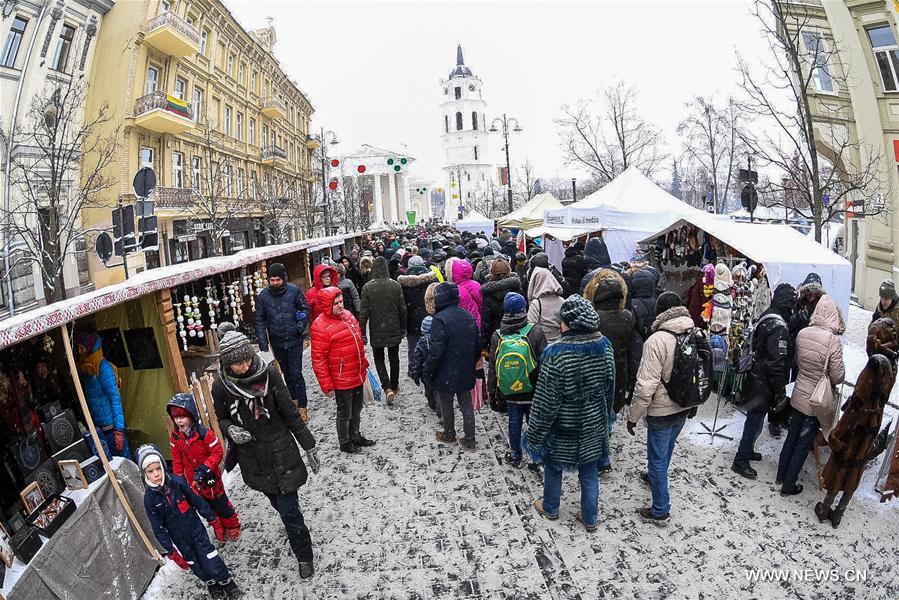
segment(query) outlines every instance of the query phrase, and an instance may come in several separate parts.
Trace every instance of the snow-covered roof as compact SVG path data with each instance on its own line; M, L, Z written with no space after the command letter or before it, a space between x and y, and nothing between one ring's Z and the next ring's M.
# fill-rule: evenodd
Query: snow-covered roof
M407 154L376 147L368 144L362 144L358 150L344 156L344 160L363 158L382 157L388 158L397 157L407 158L409 162L417 160L416 159Z
M230 256L213 257L144 271L131 277L126 281L19 314L0 322L0 349L10 346L59 327L64 324L147 294L170 288L251 264L301 250L316 251L343 243L345 239L357 236L360 232L302 240L284 244L246 249Z

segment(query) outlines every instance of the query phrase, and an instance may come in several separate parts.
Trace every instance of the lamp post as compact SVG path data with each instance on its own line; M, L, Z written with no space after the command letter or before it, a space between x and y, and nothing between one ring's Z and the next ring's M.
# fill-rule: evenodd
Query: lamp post
M492 123L489 131L493 133L501 131L504 138L506 162L507 187L508 209L510 213L513 211L513 201L511 185L511 177L509 153L509 133L520 133L522 130L517 120L513 117L509 117L504 113L502 118L495 118ZM497 127L501 124L501 130Z
M329 144L333 146L340 143L335 132L331 131L326 131L322 128L319 135L313 134L310 136L320 143L321 168L324 222L326 236L331 235L331 223L327 181L327 172L328 148Z

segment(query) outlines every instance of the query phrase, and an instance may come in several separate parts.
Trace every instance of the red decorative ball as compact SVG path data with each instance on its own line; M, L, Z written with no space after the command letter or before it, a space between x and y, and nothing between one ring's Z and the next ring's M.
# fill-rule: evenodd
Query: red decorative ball
M333 191L337 189L339 183L335 180L331 180L328 185L329 189Z
M330 164L331 164L332 167L338 167L340 163L341 162L337 159L332 159Z
M366 169L365 165L360 165L356 168L359 173L363 173L367 170Z

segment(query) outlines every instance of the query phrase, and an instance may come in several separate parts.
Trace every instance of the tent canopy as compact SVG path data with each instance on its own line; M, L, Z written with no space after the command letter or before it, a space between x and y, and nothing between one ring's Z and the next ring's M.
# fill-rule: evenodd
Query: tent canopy
M465 218L457 221L453 224L454 228L460 231L464 231L476 234L482 231L486 233L492 232L496 227L493 220L475 211L471 211Z
M638 242L647 235L669 225L673 219L705 214L683 202L662 189L650 180L633 165L606 185L587 197L566 207L545 211L544 226L580 228L595 231L602 230L612 261L630 260L634 255Z
M698 215L678 219L653 234L642 239L640 243L653 243L658 237L687 224L692 224L736 250L748 258L765 266L772 289L781 282L799 286L811 271L821 276L823 286L839 307L844 318L848 318L848 312L852 273L849 261L813 240L806 237L787 225L777 224L737 222L725 217L718 217L697 211Z
M530 229L542 225L544 220L544 211L548 209L560 208L564 205L549 192L535 195L532 199L514 211L500 218L497 222L498 226L517 229Z

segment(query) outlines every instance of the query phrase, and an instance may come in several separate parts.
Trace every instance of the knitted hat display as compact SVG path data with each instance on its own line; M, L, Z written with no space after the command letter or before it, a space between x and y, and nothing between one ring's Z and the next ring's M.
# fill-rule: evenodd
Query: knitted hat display
M286 280L287 278L287 272L286 267L281 263L277 262L271 264L268 268L267 273L267 277L270 279L276 277Z
M732 312L731 296L724 293L717 293L713 296L712 303L713 309L711 314L710 325L710 329L713 333L726 334L730 328Z
M571 295L563 303L559 311L559 317L572 331L586 333L591 333L598 330L600 322L599 317L594 308L592 303L581 296L577 295Z
M256 353L252 347L250 341L244 334L239 332L234 324L226 321L220 324L218 328L218 332L220 337L219 352L219 356L221 364L226 367L243 361L253 359Z
M503 309L506 314L514 314L525 313L527 310L527 303L525 299L521 294L514 292L509 292L504 296Z
M718 263L715 268L714 285L715 292L728 292L733 286L733 280L731 272L724 263Z

